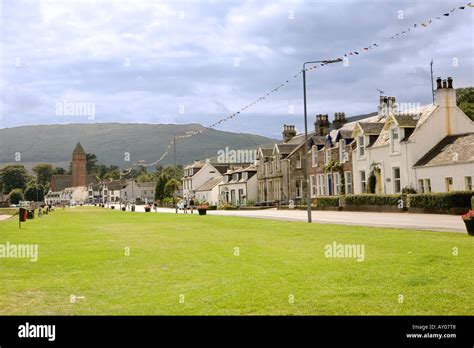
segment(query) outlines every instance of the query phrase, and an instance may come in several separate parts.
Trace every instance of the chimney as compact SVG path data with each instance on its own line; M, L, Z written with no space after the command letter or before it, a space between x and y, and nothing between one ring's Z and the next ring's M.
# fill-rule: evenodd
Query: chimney
M282 136L283 134L283 140L285 143L291 140L297 134L294 125L288 125L284 124L283 129Z
M439 76L436 81L437 81L437 89L435 92L435 105L442 107L452 107L456 106L456 91L453 87L453 78L448 76L447 80L443 80Z
M378 110L379 119L387 116L391 113L395 113L397 109L397 106L395 97L385 96L380 96Z
M315 129L316 135L323 136L327 135L329 132L329 123L328 114L320 114L316 115L316 120L314 124L315 125Z
M335 118L333 122L333 126L336 130L341 128L347 121L344 112L338 112L336 113L335 114Z

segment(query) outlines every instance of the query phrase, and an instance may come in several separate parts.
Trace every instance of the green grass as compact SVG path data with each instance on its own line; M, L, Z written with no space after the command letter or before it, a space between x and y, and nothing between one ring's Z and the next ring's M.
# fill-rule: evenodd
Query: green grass
M39 244L39 260L0 258L0 315L54 314L67 315L142 315L387 315L471 315L474 307L474 278L473 265L474 239L466 234L431 232L249 219L237 217L134 213L83 207L56 211L43 217L30 220L19 231L17 218L13 218L0 222L0 243ZM325 258L325 245L334 243L361 244L365 245L365 260ZM69 300L71 294L86 296L72 305ZM185 303L179 303L180 294L185 295ZM458 248L459 256L453 256L453 247ZM295 303L289 303L289 294L294 295ZM130 247L130 256L125 256L125 247ZM400 294L405 298L402 304L397 301ZM233 255L237 246L240 256Z

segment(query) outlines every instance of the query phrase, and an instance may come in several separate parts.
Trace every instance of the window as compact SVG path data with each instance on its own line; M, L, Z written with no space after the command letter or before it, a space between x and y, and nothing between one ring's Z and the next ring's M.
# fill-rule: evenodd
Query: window
M325 152L325 164L327 164L331 158L331 154L330 149L326 149Z
M357 141L358 152L358 156L359 158L363 158L365 155L365 147L364 142L365 142L363 134L362 136L358 136Z
M351 194L353 193L352 186L352 176L350 171L346 171L345 173L344 171L345 183L345 193L347 194Z
M451 192L453 189L453 179L452 177L449 177L445 178L445 191L447 192Z
M398 167L394 167L393 170L393 177L394 193L400 193L401 191L401 183L400 172L400 168Z
M399 132L398 128L395 128L391 130L390 145L391 143L391 152L394 153L398 153L400 150L399 136Z
M302 168L302 161L301 154L297 154L296 157L296 168L298 168L298 169Z
M470 191L472 191L472 177L470 176L466 176L465 179L465 190Z
M340 163L344 163L347 162L348 158L348 154L345 148L346 144L346 143L345 139L341 139L339 142L339 161Z
M326 195L326 179L324 174L320 174L319 176L320 194L322 195Z
M317 168L318 164L317 147L313 145L312 148L312 166Z
M424 181L423 179L419 179L418 182L418 193L425 193Z
M248 173L246 172L244 172L240 175L242 175L242 179L245 180L249 179L248 178Z
M366 175L365 171L361 171L359 172L360 180L361 193L365 193L366 191Z
M339 195L341 190L341 184L340 175L337 171L336 173L334 173L335 192L335 195Z
M430 179L424 179L425 185L424 184L425 189L425 193L431 193L431 183Z
M315 175L311 175L310 177L311 187L311 196L314 197L317 195L317 186L316 177Z
M302 181L301 179L297 179L296 182L296 198L301 198L302 196Z

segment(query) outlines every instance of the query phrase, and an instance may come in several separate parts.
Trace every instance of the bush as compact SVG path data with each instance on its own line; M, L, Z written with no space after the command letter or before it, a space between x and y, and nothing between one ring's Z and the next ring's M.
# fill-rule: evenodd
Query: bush
M315 200L315 206L318 207L338 207L339 205L339 196L318 196Z
M474 193L473 191L456 191L452 192L440 193L416 194L412 194L408 195L408 207L419 208L445 209L456 208L464 208L469 209L471 205L473 200L472 200Z
M215 205L210 205L209 207L208 205L208 210L217 210L217 206Z
M23 194L21 189L13 189L10 193L10 203L13 204L18 204L22 199L23 201Z
M400 194L359 194L355 195L346 195L344 201L345 199L345 205L383 205L398 206L399 202L402 197Z

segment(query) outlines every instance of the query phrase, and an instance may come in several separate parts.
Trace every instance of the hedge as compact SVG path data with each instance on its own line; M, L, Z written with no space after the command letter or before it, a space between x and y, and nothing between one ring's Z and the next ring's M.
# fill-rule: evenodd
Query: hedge
M461 208L465 208L469 209L473 201L474 191L455 191L453 192L439 193L417 194L408 194L408 206L415 208L429 208L440 209Z
M403 195L397 194L357 194L355 195L347 195L344 197L345 205L385 205L398 206L399 202Z
M338 207L339 205L339 196L317 196L319 197L315 198L315 206L318 207Z

